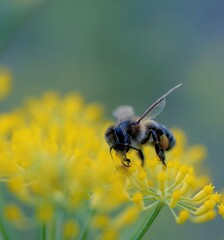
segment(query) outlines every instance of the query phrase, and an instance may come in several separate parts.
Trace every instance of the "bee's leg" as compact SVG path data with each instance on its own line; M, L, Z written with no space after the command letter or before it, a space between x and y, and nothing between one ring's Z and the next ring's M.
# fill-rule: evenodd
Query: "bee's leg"
M138 153L138 155L142 162L142 167L144 164L144 156L142 151L140 150L142 149L138 149L130 145L131 143L131 138L129 134L126 134L125 137L124 141L125 143L125 153L126 153L128 152L130 148L135 149ZM130 167L130 161L131 160L127 159L129 161L128 164Z
M123 160L123 165L126 167L130 167L131 166L131 162L130 159L126 158L124 159Z
M130 147L129 147L131 143L131 140L130 135L126 134L125 135L124 143L125 147L125 152L127 153L129 151Z
M162 162L164 166L166 166L165 159L165 155L164 150L161 149L158 144L155 144L155 149L157 154Z
M144 166L144 157L143 153L141 149L138 150L138 155L142 162L142 164L140 165Z
M148 140L149 142L150 137L152 137L154 146L155 148L155 150L160 159L164 166L165 165L166 167L165 159L165 155L164 150L160 148L159 144L159 140L156 133L153 129L149 129L147 133L146 134L145 138L140 142L143 144L145 144Z
M126 151L126 152L130 149L133 149L137 151L138 153L139 158L141 159L142 163L141 165L144 166L144 156L142 150L130 145L125 145L126 149L129 149L127 150Z

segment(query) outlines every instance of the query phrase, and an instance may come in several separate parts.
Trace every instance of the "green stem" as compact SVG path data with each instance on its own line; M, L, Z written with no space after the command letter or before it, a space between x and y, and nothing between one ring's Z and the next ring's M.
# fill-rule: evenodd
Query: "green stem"
M53 240L60 240L62 237L61 232L61 228L64 216L62 212L61 213L61 209L57 209L55 216L55 224L54 229L55 227L55 232L54 234L55 238L50 238Z
M136 237L135 239L137 240L141 240L151 225L152 224L159 213L163 206L163 204L162 203L158 203L158 204L155 209L148 221L147 221L139 233Z
M92 216L95 214L95 210L93 210L95 209L91 210L91 212L90 212L88 220L87 220L83 230L79 238L81 240L86 240L88 236L89 232L89 227L91 220Z
M46 240L47 239L46 236L46 224L44 223L42 223L41 230L41 240Z
M9 238L5 229L3 225L0 223L0 231L2 236L4 240L9 240Z
M48 231L49 235L49 239L51 240L55 240L56 238L56 220L57 220L56 216L51 220L48 230L49 228L49 233Z

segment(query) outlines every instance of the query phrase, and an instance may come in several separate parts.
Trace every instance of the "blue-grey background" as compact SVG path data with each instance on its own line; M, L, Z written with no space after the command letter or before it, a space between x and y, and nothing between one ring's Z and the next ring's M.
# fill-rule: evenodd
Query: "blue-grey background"
M140 115L153 100L178 83L183 82L183 86L168 98L166 109L157 119L168 126L179 126L185 130L191 144L201 143L207 146L209 155L206 162L215 185L220 189L224 186L223 136L224 110L224 4L223 0L190 0L186 1L172 0L168 1L156 0L115 0L111 1L101 0L50 0L0 0L0 64L9 67L12 71L14 83L14 88L10 96L0 104L1 112L19 105L26 96L33 95L39 96L46 90L53 89L63 93L74 91L80 92L88 102L98 101L103 103L106 109L107 118L111 117L111 112L118 104L132 104ZM164 210L159 216L146 237L154 240L167 239L223 239L224 233L224 221L219 217L215 221L200 225L189 223L180 226L176 224L169 211Z

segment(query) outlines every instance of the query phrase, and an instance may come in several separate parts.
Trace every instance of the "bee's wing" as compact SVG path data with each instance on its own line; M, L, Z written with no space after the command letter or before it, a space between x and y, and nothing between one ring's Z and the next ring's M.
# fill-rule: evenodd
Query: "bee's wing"
M123 106L120 106L114 110L113 115L116 118L117 122L121 122L126 120L133 119L134 117L134 111L132 107L127 105Z
M165 106L166 101L166 97L176 89L182 85L180 84L178 84L178 85L174 87L167 92L154 102L142 115L138 120L137 122L139 123L141 120L148 116L150 117L148 118L152 118L151 119L156 117L156 116L162 112Z
M164 110L166 103L166 98L164 98L164 99L152 108L146 115L147 116L151 119L156 118L156 116L160 114Z

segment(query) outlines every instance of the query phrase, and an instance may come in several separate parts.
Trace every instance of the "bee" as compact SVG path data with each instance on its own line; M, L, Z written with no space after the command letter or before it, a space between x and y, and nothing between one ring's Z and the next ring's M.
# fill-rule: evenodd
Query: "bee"
M175 139L173 135L168 128L161 124L153 120L157 116L162 112L165 106L166 102L166 97L179 87L182 85L179 84L168 91L154 102L140 117L135 117L134 111L131 106L121 106L116 109L113 113L113 115L116 119L116 124L108 128L105 133L105 137L106 141L110 148L110 153L112 156L112 150L115 150L117 154L121 157L122 162L125 167L131 167L131 160L126 157L126 153L131 149L133 149L137 152L143 167L144 163L144 155L142 149L142 145L149 144L153 146L157 155L164 166L166 166L165 159L165 152L173 148L175 144Z

